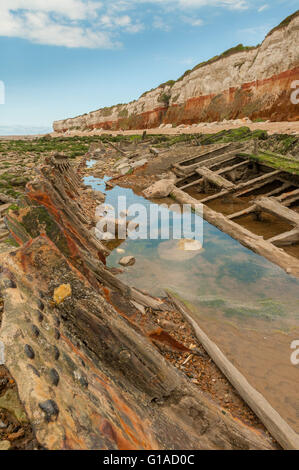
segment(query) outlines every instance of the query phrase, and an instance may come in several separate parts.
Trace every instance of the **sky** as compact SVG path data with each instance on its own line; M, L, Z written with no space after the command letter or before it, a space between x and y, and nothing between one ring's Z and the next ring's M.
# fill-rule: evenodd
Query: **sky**
M261 42L269 30L298 9L298 0L0 0L0 102L5 86L5 103L0 105L0 134L21 133L22 126L28 132L50 130L53 121L86 113L99 108L136 99L144 92L168 80L177 78L186 70L238 44L255 45Z

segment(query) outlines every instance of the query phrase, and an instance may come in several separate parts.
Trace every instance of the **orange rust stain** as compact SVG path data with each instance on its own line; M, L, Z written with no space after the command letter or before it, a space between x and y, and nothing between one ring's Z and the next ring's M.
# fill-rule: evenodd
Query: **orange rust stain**
M149 333L148 334L148 335L151 340L155 340L171 347L178 350L188 352L191 350L182 344L177 341L169 334L161 328L160 327L155 330Z
M110 290L106 287L103 286L102 288L102 292L103 290L105 300L109 303L111 303Z
M222 110L228 112L227 119L234 119L240 117L244 117L244 106L255 101L260 101L260 107L258 110L248 114L252 119L260 117L263 118L268 118L274 121L284 120L295 121L299 118L296 106L291 106L289 97L291 90L290 84L294 80L299 77L299 66L274 75L268 78L244 83L239 86L224 90L219 94L227 105L234 103L238 89L247 94L245 102L241 102L239 106ZM190 124L220 119L220 109L216 113L208 108L216 93L194 97L188 100L182 105L174 104L167 108L161 107L136 115L133 121L129 118L112 121L103 121L89 126L90 128L119 129L123 127L131 129L143 129L157 127L162 123ZM263 99L267 94L271 96L272 106L268 107L268 100L263 103ZM276 86L280 95L286 94L284 96L276 96ZM253 94L252 98L245 92L249 92ZM182 108L182 112L178 111Z

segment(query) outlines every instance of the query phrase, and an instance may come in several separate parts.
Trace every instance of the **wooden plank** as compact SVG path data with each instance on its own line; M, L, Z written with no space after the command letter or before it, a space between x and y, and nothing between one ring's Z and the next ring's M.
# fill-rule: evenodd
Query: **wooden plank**
M287 189L291 187L293 185L290 183L284 183L279 187L269 192L264 194L264 196L269 197L274 196Z
M250 207L235 213L228 215L228 219L232 220L235 219L248 215L251 213L256 211L256 205L255 205L250 206Z
M217 171L218 174L224 174L234 170L243 166L245 166L249 164L250 162L250 160L246 160L242 162L240 162L229 167L226 167Z
M231 189L224 190L220 192L200 200L201 203L206 203L233 192L238 196L240 196L259 188L275 180L277 175L281 172L278 170L273 171L275 172L268 173L243 183L236 185ZM241 191L244 188L249 188L249 190Z
M219 348L206 334L199 326L186 306L172 295L168 294L171 300L181 313L192 326L196 336L206 351L214 362L238 392L243 399L260 419L271 434L284 449L289 450L299 450L299 436L269 403L262 394L257 391L231 362L227 358Z
M223 190L219 192L210 196L208 196L200 200L198 200L198 203L202 203L200 204L206 203L208 202L224 196L232 192L229 190Z
M299 226L299 214L292 210L286 207L276 200L275 198L261 197L255 201L256 206L263 211L280 218L286 222L294 226Z
M199 178L201 179L198 179L192 182L181 187L179 188L182 189L186 189L195 185L200 184L203 182L203 178Z
M203 204L203 212L202 209L202 203L185 192L177 188L174 188L171 193L172 197L182 204L190 204L194 211L204 218L208 222L238 241L243 245L284 269L287 273L299 278L299 260L293 256L290 255L283 250L270 243L261 236L257 235L226 217L221 213L215 211Z
M290 192L281 194L280 196L276 197L277 200L283 204L283 205L288 206L294 202L299 199L299 189L297 189Z
M222 189L233 189L235 185L231 182L215 172L212 171L206 167L200 167L196 169L196 172L211 183Z
M224 150L230 147L230 144L226 144L219 147L216 149L211 150L207 152L202 153L194 157L191 157L187 159L183 160L175 165L181 169L183 168L187 168L196 164L200 164L196 160L200 159L201 160L205 160L214 155L218 155L218 159L219 157L219 153L221 154L219 158L223 157L223 154Z
M267 240L276 246L286 246L294 244L298 242L299 240L299 228L295 228L290 231L286 232L285 232L269 239Z
M235 187L236 192L239 192L238 193L237 196L243 195L252 191L260 188L267 184L268 184L275 180L277 176L280 172L280 170L275 170L275 171L268 173L262 175L258 177L239 184ZM239 191L240 191L244 189L246 189L246 191L242 191L240 194Z

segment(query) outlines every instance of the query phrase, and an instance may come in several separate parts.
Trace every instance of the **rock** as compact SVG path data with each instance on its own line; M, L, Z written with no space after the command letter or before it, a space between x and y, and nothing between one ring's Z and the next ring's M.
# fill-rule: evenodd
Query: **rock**
M46 402L39 403L39 406L44 413L45 414L45 418L47 422L54 421L56 420L59 414L59 410L57 405L56 402L50 399L51 400L44 401Z
M0 421L0 429L6 429L7 427L7 426L1 419Z
M155 183L151 186L145 190L143 191L143 195L148 198L163 198L169 196L174 187L173 181L169 179L164 179Z
M114 166L118 169L119 168L123 165L127 165L129 161L130 160L126 157L122 158L121 159L116 161Z
M159 154L159 151L155 148L154 147L150 147L150 149L149 149L152 154L156 156L160 155Z
M135 264L136 260L133 256L127 256L122 258L121 258L119 262L120 265L125 266L133 266Z
M144 158L144 159L131 163L131 167L134 169L141 167L148 163L148 160Z
M70 284L63 284L54 290L54 292L53 299L56 304L59 304L63 302L66 298L71 296L72 292L72 290Z
M106 198L106 195L99 190L93 190L96 201L100 201L100 203L104 202Z
M2 451L9 450L11 446L10 442L7 440L3 440L5 441L0 441L0 451Z
M88 194L90 196L95 200L101 200L99 201L104 202L106 198L106 195L99 190L96 190L89 188L84 191L84 192Z
M2 396L0 398L0 408L2 408L8 411L13 414L18 421L24 423L28 422L28 420L18 396L16 389L8 389L6 393Z
M120 175L124 175L128 173L129 170L130 172L131 166L129 165L121 165L121 167L118 167L118 171L122 174Z

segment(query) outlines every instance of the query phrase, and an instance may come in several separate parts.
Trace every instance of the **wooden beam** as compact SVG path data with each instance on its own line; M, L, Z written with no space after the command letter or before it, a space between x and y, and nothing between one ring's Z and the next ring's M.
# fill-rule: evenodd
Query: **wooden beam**
M243 245L284 269L288 273L299 278L299 260L285 252L284 250L277 247L270 243L261 236L259 236L248 230L222 214L211 209L205 205L203 207L203 212L201 202L178 188L174 188L171 193L172 197L182 204L190 204L193 209L197 213L207 221L215 226L222 231L238 241Z
M269 192L264 194L264 196L269 197L274 196L287 189L293 185L290 183L284 183L279 187Z
M172 302L183 316L192 326L197 338L211 358L234 387L243 399L260 419L270 433L285 450L299 450L299 436L269 403L262 394L257 391L231 362L227 358L219 348L206 334L199 326L186 306L172 295L168 294Z
M261 197L254 202L257 208L261 210L277 217L294 226L299 226L299 214L292 210L286 207L276 200L275 198Z
M237 194L235 195L240 196L247 194L268 184L274 181L280 172L279 170L272 171L274 172L264 174L258 177L239 184L236 186L235 190ZM241 190L246 189L243 191Z
M219 192L210 196L208 196L202 199L197 201L197 202L202 204L216 199L224 196L232 192L229 190L223 190Z
M284 193L277 197L275 198L280 202L286 201L285 200L293 197L299 195L299 189L297 189L290 192Z
M229 190L233 189L235 185L231 182L215 172L212 171L206 167L200 167L196 169L196 173L197 173L205 179L211 183L222 189L229 189Z
M286 232L285 232L269 239L268 240L268 241L276 246L286 246L294 244L298 242L299 240L299 228L295 228L290 231Z
M251 213L256 211L256 205L255 205L250 206L250 207L240 211L227 216L230 220L236 219L250 214Z
M201 176L201 178L194 181L179 188L182 189L186 189L195 185L200 184L203 182L203 178Z
M218 174L224 174L234 170L243 166L245 166L249 164L250 162L250 160L246 160L241 162L240 162L229 167L226 167L217 171Z

